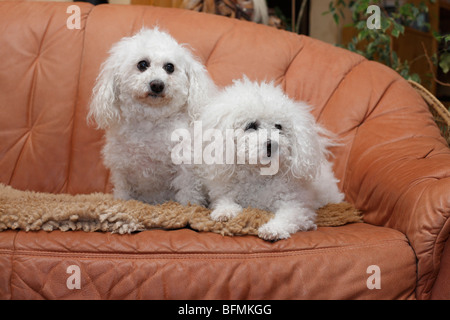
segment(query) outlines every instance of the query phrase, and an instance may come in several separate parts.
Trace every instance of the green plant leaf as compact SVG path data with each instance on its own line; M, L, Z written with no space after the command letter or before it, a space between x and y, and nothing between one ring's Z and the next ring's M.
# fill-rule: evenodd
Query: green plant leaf
M391 54L392 60L392 67L395 69L397 69L399 65L399 61L397 53L394 50Z
M409 77L409 80L415 81L416 82L421 83L421 79L419 75L415 73L413 75L412 73Z
M449 72L450 70L450 52L444 52L446 53L442 53L439 58L439 66L445 74Z
M333 13L333 18L336 24L338 25L340 20L339 15L337 13Z
M366 26L367 28L366 23L366 21L360 21L355 24L355 28L359 30L366 29L367 29Z
M392 35L393 36L397 38L401 35L399 34L404 34L405 28L404 26L394 21L393 24L393 28L391 33Z
M369 36L369 33L370 29L366 28L363 29L359 32L357 36L359 41L361 41L365 39Z

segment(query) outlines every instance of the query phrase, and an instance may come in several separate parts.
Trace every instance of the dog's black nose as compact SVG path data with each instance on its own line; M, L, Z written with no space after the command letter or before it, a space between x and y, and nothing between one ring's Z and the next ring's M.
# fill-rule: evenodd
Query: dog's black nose
M275 155L279 152L278 147L279 149L278 141L276 140L267 139L266 144L266 156L269 158L273 156L271 155Z
M161 93L164 89L165 86L163 81L159 80L154 80L150 82L150 88L152 92L157 94Z
M271 140L267 140L266 146L267 148L267 157L271 157L272 149L272 145Z

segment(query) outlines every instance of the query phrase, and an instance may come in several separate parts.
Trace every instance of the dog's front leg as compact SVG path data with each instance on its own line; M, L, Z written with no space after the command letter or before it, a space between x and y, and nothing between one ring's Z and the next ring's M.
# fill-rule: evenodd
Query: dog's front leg
M263 239L268 240L278 240L290 238L290 234L300 231L316 230L317 228L315 221L316 214L314 210L307 208L296 202L286 202L281 204L275 212L275 217L258 229L258 236Z
M207 196L205 188L201 179L200 179L193 173L192 168L180 168L178 174L172 182L172 186L176 191L175 197L175 201L176 201L183 205L194 204L206 206L207 204Z
M126 174L121 172L122 171L113 170L115 171L111 171L111 182L112 182L114 186L113 191L114 198L122 200L128 200L133 199L132 188L130 184L127 180L127 176Z
M212 200L211 207L213 210L210 215L213 220L218 221L226 221L231 219L238 215L242 211L242 207L233 200L232 197L226 196L222 196L216 200Z

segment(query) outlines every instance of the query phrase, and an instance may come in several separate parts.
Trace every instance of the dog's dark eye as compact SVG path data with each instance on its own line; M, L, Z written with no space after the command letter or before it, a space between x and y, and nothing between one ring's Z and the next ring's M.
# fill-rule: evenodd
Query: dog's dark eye
M275 124L275 128L279 130L282 130L282 125L278 124Z
M175 69L174 65L171 63L166 63L163 67L164 70L169 74L173 73Z
M257 122L250 122L252 123L248 123L245 128L245 131L252 130L256 130L258 129L258 125Z
M139 70L139 71L143 72L148 69L149 65L149 62L147 60L143 60L139 62L138 61L137 67Z

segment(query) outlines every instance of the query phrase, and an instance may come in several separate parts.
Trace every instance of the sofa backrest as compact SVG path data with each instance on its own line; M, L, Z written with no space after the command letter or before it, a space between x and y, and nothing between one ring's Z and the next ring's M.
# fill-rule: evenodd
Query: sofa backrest
M111 45L124 36L129 36L145 26L150 27L157 25L171 33L179 42L188 44L206 65L214 80L222 87L245 74L253 80L274 80L283 87L290 97L310 103L317 120L330 130L337 133L344 145L333 150L336 156L335 170L344 190L347 163L357 129L370 115L387 90L399 77L394 71L367 61L360 56L310 38L252 23L206 14L176 9L169 9L146 6L93 5L76 2L81 17L79 28L69 29L66 23L73 23L72 16L74 12L66 10L72 3L44 3L0 2L0 104L1 108L0 129L0 181L17 188L49 192L88 193L96 191L109 192L108 173L103 165L100 153L103 142L103 132L86 123L87 108L96 77ZM415 104L423 104L417 95L412 98ZM398 83L404 87L406 82Z
M55 192L67 190L67 181L70 165L72 134L79 86L81 57L83 50L84 30L67 30L66 25L66 5L56 6L40 3L5 3L0 3L0 29L2 33L0 40L0 56L2 60L0 70L0 105L1 109L0 126L0 182L26 189L42 190ZM92 6L80 4L84 22Z

